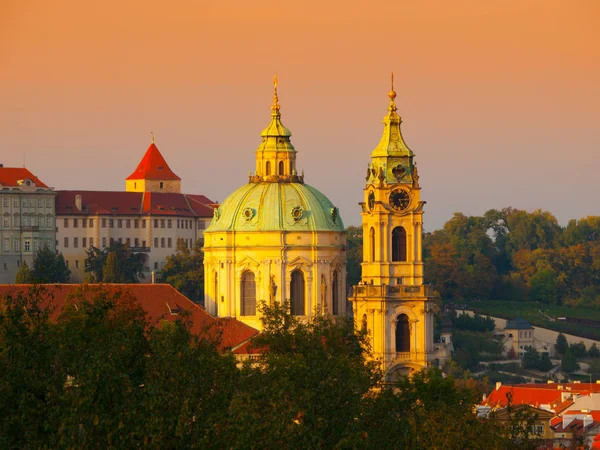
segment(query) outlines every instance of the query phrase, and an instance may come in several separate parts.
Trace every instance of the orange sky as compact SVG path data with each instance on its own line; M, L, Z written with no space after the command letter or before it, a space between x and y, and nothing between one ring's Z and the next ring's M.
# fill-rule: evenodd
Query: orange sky
M457 210L471 215L506 206L549 209L562 221L600 213L597 195L600 190L600 4L597 0L381 1L172 1L1 0L0 11L0 161L7 166L26 166L55 189L124 189L124 178L135 168L148 145L150 130L172 169L182 178L185 192L202 193L219 202L248 179L260 133L269 121L273 73L278 73L283 123L292 130L300 168L305 168L305 180L328 195L339 208L346 225L359 223L365 167L382 131L381 119L386 112L390 71L396 72L397 102L406 142L417 155L426 207L425 229L439 228Z

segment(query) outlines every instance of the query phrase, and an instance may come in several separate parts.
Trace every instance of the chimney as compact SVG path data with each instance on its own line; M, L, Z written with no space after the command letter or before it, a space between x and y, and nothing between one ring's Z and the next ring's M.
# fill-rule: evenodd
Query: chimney
M496 381L496 385L495 390L499 390L502 385L502 382L498 381L497 383Z
M82 211L82 196L79 194L75 196L75 204L78 210Z

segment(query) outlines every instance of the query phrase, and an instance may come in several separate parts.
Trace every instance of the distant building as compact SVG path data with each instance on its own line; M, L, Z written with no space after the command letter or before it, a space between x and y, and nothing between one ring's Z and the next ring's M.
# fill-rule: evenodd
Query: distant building
M31 267L36 253L45 246L54 251L56 238L55 225L55 207L54 202L55 192L26 168L7 168L0 166L0 209L2 217L0 223L0 283L13 283L17 272L24 260Z
M143 254L145 282L151 282L152 272L160 273L168 256L176 252L178 240L182 240L188 248L192 248L195 242L203 239L203 233L213 215L213 202L204 196L181 193L181 180L169 167L153 140L135 171L126 180L126 191L57 191L56 202L57 223L56 230L57 250L63 254L71 272L71 281L84 282L86 250L91 247L106 248L113 242L127 244L134 252Z
M526 320L518 316L517 318L507 321L504 331L506 341L505 348L511 349L512 348L518 357L522 357L528 347L534 348L534 327Z

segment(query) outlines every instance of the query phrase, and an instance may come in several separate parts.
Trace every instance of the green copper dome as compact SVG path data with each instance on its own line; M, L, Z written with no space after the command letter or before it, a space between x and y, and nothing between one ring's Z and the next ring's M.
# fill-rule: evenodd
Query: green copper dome
M216 210L212 222L205 232L234 231L329 231L344 232L344 226L337 209L328 198L313 187L300 183L249 183L236 190Z

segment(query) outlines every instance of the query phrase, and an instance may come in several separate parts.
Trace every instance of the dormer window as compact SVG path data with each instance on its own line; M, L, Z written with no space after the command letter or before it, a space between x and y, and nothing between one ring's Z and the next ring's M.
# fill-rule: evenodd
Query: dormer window
M160 185L160 189L163 189L164 185L164 184L161 180Z

